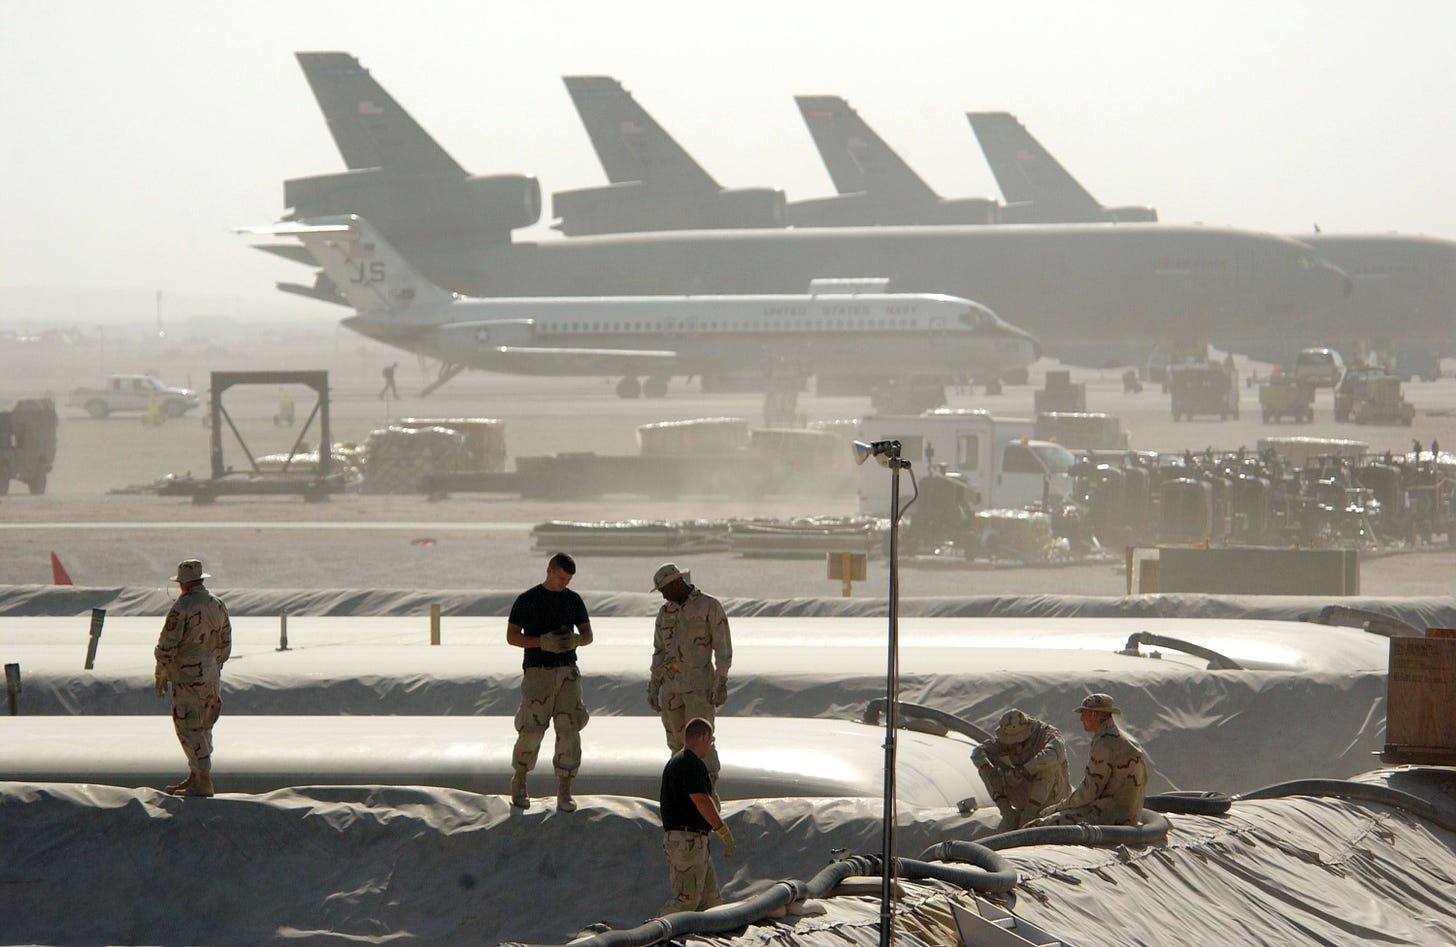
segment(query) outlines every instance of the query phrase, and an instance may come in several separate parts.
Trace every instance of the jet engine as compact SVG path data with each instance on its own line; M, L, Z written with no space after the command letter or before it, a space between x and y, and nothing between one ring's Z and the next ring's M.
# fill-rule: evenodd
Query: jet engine
M936 224L950 224L973 225L998 223L1000 206L997 201L987 198L942 198L934 207L932 218Z
M467 242L509 242L511 230L532 225L540 219L542 204L539 182L533 177L511 174L481 176L410 178L390 175L378 167L284 181L284 202L290 209L289 220L340 214L359 214L396 246L446 239Z
M672 230L713 229L775 228L784 226L786 221L786 200L782 191L770 188L727 189L701 192L669 191L650 187L637 180L596 187L553 193L552 214L560 221L554 226L567 236Z
M1102 208L1107 219L1116 222L1158 222L1158 215L1156 209L1151 207L1128 205L1130 206L1106 207Z

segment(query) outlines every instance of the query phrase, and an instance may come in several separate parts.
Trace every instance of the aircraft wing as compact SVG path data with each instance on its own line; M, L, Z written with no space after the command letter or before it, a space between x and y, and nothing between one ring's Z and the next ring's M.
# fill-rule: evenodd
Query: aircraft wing
M563 79L608 178L613 183L640 181L647 185L675 190L720 191L720 185L671 137L615 78L604 76L567 76Z
M670 372L680 353L669 350L645 350L541 347L500 346L492 350L492 360L508 371L523 374L558 375L613 375L650 374L654 372Z
M466 172L373 78L354 56L343 52L297 52L297 57L347 167L353 169L378 167L415 176L446 175L464 177Z
M263 236L300 236L305 234L352 233L357 229L350 220L341 217L332 219L318 218L313 220L281 221L268 225L232 228L235 233ZM287 255L271 247L258 247L280 255Z

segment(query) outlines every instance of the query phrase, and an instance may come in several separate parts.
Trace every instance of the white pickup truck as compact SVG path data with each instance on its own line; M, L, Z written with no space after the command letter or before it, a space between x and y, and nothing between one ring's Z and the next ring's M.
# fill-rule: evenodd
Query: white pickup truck
M67 406L84 408L92 418L102 419L113 413L128 412L151 412L154 404L158 418L175 418L200 405L201 401L197 393L190 389L170 387L151 375L114 375L109 377L104 387L80 387L73 390L68 397Z

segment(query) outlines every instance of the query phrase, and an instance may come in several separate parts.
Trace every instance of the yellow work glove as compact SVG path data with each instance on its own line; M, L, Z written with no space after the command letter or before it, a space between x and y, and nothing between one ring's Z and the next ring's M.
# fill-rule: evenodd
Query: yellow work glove
M159 667L154 673L154 688L156 695L160 698L165 698L168 682L164 672Z
M647 701L651 709L655 712L660 713L662 709L660 697L660 685L649 684L647 695Z
M552 653L565 653L573 650L578 646L580 639L579 633L573 632L558 632L540 636L540 646L542 650Z
M736 847L734 838L726 822L713 831L723 840L725 852L725 857L731 858L735 851Z

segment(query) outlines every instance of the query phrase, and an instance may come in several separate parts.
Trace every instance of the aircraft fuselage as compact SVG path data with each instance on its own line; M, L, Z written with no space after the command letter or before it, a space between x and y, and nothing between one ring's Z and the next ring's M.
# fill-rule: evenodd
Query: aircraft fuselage
M1192 334L1227 345L1240 338L1264 335L1270 328L1318 319L1341 302L1350 289L1350 279L1307 247L1287 238L1236 229L1159 224L1073 225L1050 226L845 228L841 229L694 231L587 237L532 243L439 247L415 260L437 283L468 296L492 296L789 293L820 277L887 276L891 291L941 293L976 300L1039 339L1047 353L1082 364L1111 363L1097 353L1125 353L1129 344Z
M947 383L994 377L1029 364L1040 354L1035 339L976 303L942 294L853 294L527 298L464 300L393 311L365 311L344 320L344 326L377 340L433 358L482 370L549 375L640 375L658 377L711 374L808 376L821 373L934 378Z

